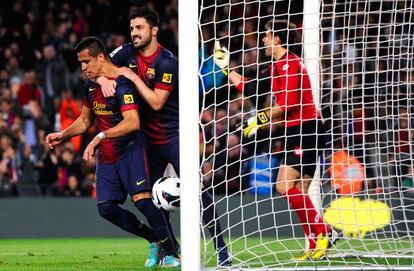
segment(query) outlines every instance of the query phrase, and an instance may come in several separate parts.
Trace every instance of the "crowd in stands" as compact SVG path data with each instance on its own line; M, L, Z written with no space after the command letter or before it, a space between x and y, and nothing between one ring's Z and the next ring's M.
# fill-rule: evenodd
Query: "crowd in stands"
M44 144L45 135L52 131L59 131L69 126L79 116L82 104L82 89L86 78L80 70L76 55L72 49L82 38L92 35L99 37L104 41L109 52L129 41L129 10L132 6L149 5L160 13L162 20L160 27L160 39L165 47L177 54L177 0L148 1L144 0L119 1L111 0L77 1L46 1L40 0L26 1L0 1L0 171L0 196L50 196L94 196L94 179L95 159L85 162L81 159L84 146L92 139L96 132L93 127L85 135L73 138L50 151Z

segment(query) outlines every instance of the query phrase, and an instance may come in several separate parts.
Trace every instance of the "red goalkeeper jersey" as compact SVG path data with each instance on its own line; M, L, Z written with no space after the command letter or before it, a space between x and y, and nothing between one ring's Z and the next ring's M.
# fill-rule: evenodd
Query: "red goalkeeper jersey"
M303 122L318 118L319 114L316 109L313 98L311 85L309 76L306 69L301 60L298 56L292 53L288 53L266 69L262 71L258 79L260 84L256 84L255 80L245 84L248 79L243 78L242 82L237 87L238 91L245 89L245 92L252 92L252 88L256 89L256 93L265 92L271 90L275 97L277 105L285 112L285 126L290 127L299 125Z

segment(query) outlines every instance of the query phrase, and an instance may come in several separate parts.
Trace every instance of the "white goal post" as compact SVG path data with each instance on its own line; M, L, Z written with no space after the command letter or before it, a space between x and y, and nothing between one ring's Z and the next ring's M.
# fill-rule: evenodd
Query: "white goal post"
M414 0L301 0L297 1L275 0L179 0L180 139L181 179L181 219L182 271L215 270L217 263L212 239L206 226L200 222L200 190L211 191L233 265L226 270L413 270L414 264ZM252 81L258 77L262 69L275 63L263 56L264 23L272 19L286 19L297 24L296 53L301 57L310 77L315 105L320 111L327 134L326 141L327 149L321 157L308 193L314 205L326 222L339 232L339 240L329 251L326 259L319 261L298 261L293 258L306 250L306 240L295 213L290 210L285 198L275 191L276 172L282 155L281 150L289 139L280 140L281 132L271 125L263 130L252 140L244 139L236 125L262 108L274 105L271 89L258 89L256 94L243 96L213 62L213 46L217 40L230 51L230 68Z

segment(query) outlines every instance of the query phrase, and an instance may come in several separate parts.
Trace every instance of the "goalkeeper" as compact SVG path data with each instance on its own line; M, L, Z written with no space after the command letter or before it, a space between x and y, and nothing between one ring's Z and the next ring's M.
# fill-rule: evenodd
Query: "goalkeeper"
M272 90L276 101L273 107L258 112L256 116L249 118L243 125L243 135L250 138L254 136L259 129L277 120L277 125L283 127L284 131L283 135L286 137L283 156L281 160L276 183L276 190L286 198L290 206L296 213L302 225L309 242L309 248L304 255L295 259L300 260L319 260L325 257L328 249L333 243L337 234L326 224L315 208L307 192L315 171L318 158L324 148L324 142L323 137L325 132L317 110L314 104L310 80L305 67L298 56L288 50L288 46L294 43L296 32L296 26L286 20L271 20L265 24L265 35L262 40L265 48L265 55L272 58L272 64L266 69L260 73L258 80L249 80L235 71L229 71L229 53L227 49L221 46L217 41L215 45L214 60L235 87L246 96Z

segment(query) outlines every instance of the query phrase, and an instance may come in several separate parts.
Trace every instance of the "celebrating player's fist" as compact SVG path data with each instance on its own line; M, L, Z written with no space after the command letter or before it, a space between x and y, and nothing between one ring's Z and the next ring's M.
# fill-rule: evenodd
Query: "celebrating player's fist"
M216 41L215 43L214 50L214 54L213 58L216 65L220 67L225 75L227 75L228 72L227 71L229 64L229 60L230 56L228 51L226 47L221 47L221 45L219 41Z

